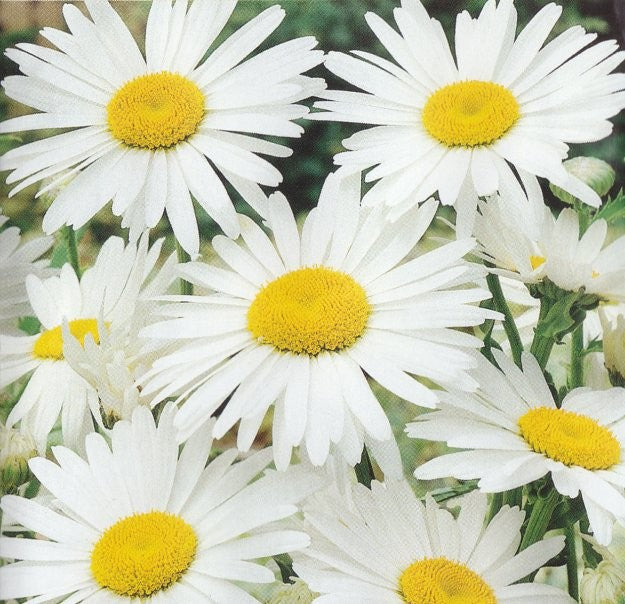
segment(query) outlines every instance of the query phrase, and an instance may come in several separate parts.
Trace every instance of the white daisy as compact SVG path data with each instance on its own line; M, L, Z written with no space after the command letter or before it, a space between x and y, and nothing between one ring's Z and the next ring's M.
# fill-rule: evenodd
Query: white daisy
M72 448L80 447L86 433L94 428L89 411L100 417L98 399L95 390L73 371L64 358L63 347L63 322L67 320L69 332L82 343L87 336L99 341L98 320L110 328L131 322L134 313L145 310L137 301L163 293L173 277L170 266L148 279L159 257L162 239L148 250L148 239L145 235L138 244L130 244L125 247L122 239L113 236L103 244L93 267L85 271L80 281L69 263L63 266L58 276L42 280L33 275L26 277L26 288L35 315L42 325L42 333L32 336L0 336L0 388L33 372L18 402L8 416L7 425L11 426L21 420L23 427L34 436L40 451L45 451L47 437L60 414L64 444Z
M579 215L572 209L564 209L556 219L544 203L542 193L537 183L527 182L527 195L519 185L510 188L480 204L480 212L476 218L474 233L483 250L485 258L497 267L493 272L531 284L548 279L564 290L576 291L583 287L585 291L608 301L625 301L625 236L618 237L607 244L608 228L606 221L602 219L595 220L580 238Z
M625 85L622 75L610 73L624 60L615 41L602 42L583 51L596 37L578 26L567 30L543 47L563 8L551 3L538 12L515 40L517 16L513 0L487 1L477 20L464 11L458 15L455 27L455 61L440 23L430 18L419 0L404 0L394 12L399 34L375 14L367 13L364 18L397 64L367 52L353 51L358 58L331 51L325 64L329 70L365 92L329 91L320 94L325 100L314 105L330 112L311 114L317 119L371 124L375 127L359 132L342 142L349 151L336 156L335 162L346 167L371 168L365 180L379 182L364 196L367 203L401 204L413 196L420 202L437 191L443 204L455 204L464 182L471 183L480 196L494 193L507 181L516 179L510 165L547 179L594 207L600 205L600 198L592 189L568 173L561 164L568 152L567 144L601 140L613 131L609 119L625 107ZM467 229L475 209L463 204L463 198L455 206Z
M73 4L64 4L63 13L70 33L44 27L41 34L59 50L24 43L5 52L24 74L5 78L3 85L8 96L42 112L11 119L0 125L0 132L58 128L74 130L14 149L2 156L0 168L13 170L6 182L21 182L12 192L58 173L65 179L67 167L81 173L65 187L44 217L43 228L50 233L65 224L81 227L112 198L112 212L123 217L121 226L130 227L131 238L137 238L144 229L154 227L165 210L179 243L191 254L198 253L199 239L191 194L228 235L238 236L237 214L216 170L257 209L265 198L258 185L277 186L282 180L280 173L258 154L285 157L292 152L286 147L250 135L300 136L304 129L292 122L309 112L305 106L293 104L322 90L325 82L299 75L322 61L323 52L310 50L317 44L313 37L298 38L268 49L243 62L278 26L286 14L278 5L265 10L217 47L204 62L200 62L223 28L236 5L236 0L195 0L187 10L187 0L153 0L146 27L145 59L117 13L103 0L85 0L91 21Z
M143 335L166 343L187 341L180 351L159 359L144 380L143 394L154 396L154 403L176 394L185 403L176 419L180 429L188 435L232 394L216 423L215 436L219 438L239 420L239 447L248 448L268 408L274 403L273 439L276 464L281 469L288 465L292 447L304 442L312 463L324 463L333 442L352 465L359 460L365 437L373 448L392 437L390 424L366 380L365 373L404 400L427 407L435 406L436 394L411 376L418 375L442 385L453 384L469 390L477 385L466 373L475 362L466 351L482 345L477 338L452 328L474 326L497 314L473 304L489 297L488 291L471 285L474 279L484 275L482 267L462 260L474 246L473 239L459 240L405 262L433 219L437 206L433 200L414 210L402 225L388 223L379 209L363 210L360 205L360 174L344 180L330 174L320 196L319 206L308 215L300 235L289 202L279 193L270 197L268 225L273 232L274 242L250 219L240 215L242 241L236 242L221 235L213 239L213 247L228 268L199 263L181 265L181 275L211 295L185 297L161 311L169 318L144 329Z
M593 391L588 388L579 388L567 393L559 409L556 405L538 364L530 354L523 354L522 371L501 352L493 350L500 370L484 360L473 373L481 388L474 394L456 392L441 395L440 410L419 417L406 428L410 437L444 441L450 446L470 450L441 456L422 465L415 472L416 478L425 479L452 476L462 480L479 478L479 489L488 492L501 492L524 485L550 474L556 489L563 495L573 498L581 494L595 539L603 545L610 542L614 519L625 522L625 390L621 388Z
M110 603L115 602L202 602L218 604L259 604L234 582L273 582L273 572L253 560L305 547L310 539L301 532L282 529L272 524L293 514L297 509L294 504L323 485L321 478L305 467L292 467L288 473L271 472L252 482L271 460L271 450L263 450L234 465L236 450L225 451L205 467L211 448L210 422L188 441L180 454L173 421L175 410L170 404L162 413L157 428L148 409L136 408L131 422L119 421L113 429L111 450L102 435L91 433L86 440L87 462L66 447L54 447L57 464L40 457L30 461L31 470L56 500L48 505L16 496L5 496L0 505L15 522L47 539L0 538L0 555L20 561L0 567L0 599L27 598L29 602L47 602L62 597L64 602Z
M487 504L487 496L475 493L465 497L457 520L428 497L425 504L421 504L405 481L381 483L374 481L370 490L360 485L353 486L350 499L338 497L328 492L314 496L305 508L306 527L313 543L302 553L294 554L294 569L312 590L323 594L315 601L326 604L438 604L456 602L476 604L534 604L539 601L554 604L572 604L573 600L564 592L552 586L533 583L513 584L542 566L563 548L564 539L559 536L543 540L517 553L525 513L517 508L503 507L488 525L484 526Z
M27 275L34 274L42 278L53 275L57 270L48 267L48 260L37 260L53 246L53 237L38 237L22 243L18 227L8 227L0 232L0 333L16 335L20 333L17 327L16 318L29 315L31 311L25 285L25 279ZM0 209L0 228L8 221L8 217L3 216Z

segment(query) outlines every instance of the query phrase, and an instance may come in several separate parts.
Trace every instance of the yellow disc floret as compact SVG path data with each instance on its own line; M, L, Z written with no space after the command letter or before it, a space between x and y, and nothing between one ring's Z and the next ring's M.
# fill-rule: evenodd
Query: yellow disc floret
M405 570L400 577L400 592L407 604L496 604L497 601L491 588L479 575L462 564L451 561L443 557L418 560Z
M285 274L266 285L256 296L248 311L248 330L262 343L271 344L279 350L316 355L323 350L340 350L351 346L364 331L370 314L370 307L364 290L350 275L323 267L310 267L296 270Z
M568 466L578 466L591 470L605 470L620 462L621 450L619 442L610 430L600 425L592 418L562 409L539 407L530 410L519 418L518 422L523 438L535 452L543 454Z
M96 544L91 555L91 571L97 583L102 587L107 588L119 595L134 598L147 597L175 583L185 572L193 561L197 547L197 538L193 529L178 516L157 511L126 517L106 530Z
M42 333L35 342L33 351L33 355L38 358L59 360L63 360L63 347L62 326L57 326ZM98 323L96 319L77 319L68 322L69 332L83 345L85 337L89 334L93 337L95 343L99 343Z
M130 81L117 91L108 104L107 108L108 124L111 132L114 137L127 145L149 149L168 148L186 139L195 132L205 113L205 97L194 82L181 75L164 71L140 76Z
M492 144L506 133L520 117L520 107L512 93L505 87L492 82L471 80L451 84L439 89L428 98L422 113L423 125L429 134L448 147L472 147Z
M544 256L536 255L531 255L530 258L530 263L533 271L540 267L546 262L546 258Z

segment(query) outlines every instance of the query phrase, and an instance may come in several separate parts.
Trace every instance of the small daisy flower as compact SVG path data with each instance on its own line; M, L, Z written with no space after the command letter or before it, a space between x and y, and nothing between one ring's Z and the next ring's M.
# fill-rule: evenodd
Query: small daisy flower
M571 209L564 209L556 219L544 202L539 186L527 186L527 195L519 185L480 204L480 212L476 218L474 233L483 250L485 259L497 267L494 272L532 284L548 279L563 290L576 291L583 287L586 293L593 294L606 301L625 301L625 236L620 237L607 244L608 226L604 219L595 220L580 238L579 214Z
M37 260L53 246L53 237L38 237L22 243L19 229L15 227L8 227L0 232L0 332L4 334L16 335L20 333L17 327L17 317L30 315L31 311L25 285L25 279L27 275L34 274L42 278L53 275L57 270L48 268L48 260ZM8 221L8 217L2 215L0 210L0 228Z
M601 204L600 198L591 188L567 172L562 163L568 152L567 144L597 141L609 135L613 128L608 119L625 107L623 76L610 73L625 59L614 41L602 42L584 50L596 37L580 27L571 28L544 45L563 8L551 3L541 9L516 38L517 14L512 0L489 0L475 20L465 11L457 15L455 35L455 60L439 21L430 18L419 0L403 0L394 13L399 33L372 12L364 18L396 63L369 53L354 50L354 56L331 51L325 63L330 71L365 92L327 91L318 96L327 99L314 105L329 112L312 114L315 119L371 124L373 128L361 131L342 142L348 151L335 156L336 163L346 167L371 168L365 180L377 182L364 198L367 203L403 204L426 199L437 191L443 204L456 204L459 220L470 226L470 215L475 209L456 201L466 180L480 195L494 194L505 182L516 178L510 166L545 178L594 207Z
M300 233L287 200L279 193L270 197L268 223L274 242L251 219L240 215L242 237L239 242L218 235L212 245L226 267L190 262L180 267L181 275L210 295L186 297L160 311L169 318L144 329L143 335L165 343L186 341L179 351L159 359L143 381L143 392L156 402L176 394L184 404L177 418L178 427L188 435L232 395L215 424L215 436L219 438L239 420L239 447L248 448L268 408L274 403L273 438L276 466L287 467L292 447L305 443L311 461L318 466L326 461L331 443L335 443L352 465L360 459L364 438L373 448L392 438L390 424L367 381L366 374L393 393L414 404L433 407L437 395L412 376L421 376L442 385L453 384L469 390L477 386L466 372L476 363L469 352L482 344L477 338L453 328L474 326L499 315L474 304L489 297L488 292L471 284L484 273L481 267L462 259L474 246L473 240L459 240L406 261L434 217L437 205L433 200L412 211L409 221L394 224L385 220L380 208L365 210L360 207L360 174L342 180L331 174L324 186L318 206L308 216Z
M55 499L49 504L8 495L1 500L2 509L12 520L46 539L1 538L0 555L19 561L0 568L0 595L1 599L26 598L33 602L65 598L73 602L205 602L211 604L259 604L234 582L274 582L274 573L254 560L305 547L310 539L302 532L280 529L274 522L289 517L297 510L295 504L321 486L321 478L305 467L292 467L288 473L270 472L252 483L272 459L270 450L261 451L233 465L238 452L229 449L205 466L211 450L210 423L202 427L180 452L173 421L175 407L166 406L156 427L148 408L136 408L131 421L119 421L113 429L111 449L102 435L91 433L86 439L86 461L64 446L52 449L58 463L39 457L30 461L31 470Z
M149 278L159 257L162 239L148 250L148 239L145 235L139 243L125 246L123 240L113 236L103 244L93 267L85 271L80 281L69 263L63 266L58 276L42 280L32 274L27 277L26 286L30 303L42 327L41 333L33 336L0 336L0 388L31 373L30 378L18 402L8 416L7 425L11 426L20 420L25 429L33 435L40 451L45 451L47 437L60 415L64 444L72 448L80 447L86 433L94 429L89 410L96 416L100 415L97 392L71 369L64 357L63 323L67 322L68 331L82 344L87 337L98 343L103 322L106 329L131 322L134 313L143 310L138 301L163 293L173 277L171 266Z
M44 217L44 230L51 233L65 223L80 228L111 199L113 214L122 216L122 226L129 228L133 240L146 228L155 227L165 210L178 241L191 255L198 252L199 236L191 195L229 235L238 236L236 213L218 172L257 210L265 197L258 185L275 187L283 180L279 172L260 155L286 157L292 152L286 147L257 138L256 134L298 137L304 130L292 122L308 113L307 107L295 103L322 90L325 82L300 75L322 61L323 52L311 50L317 44L313 37L298 38L268 49L244 61L279 25L286 14L278 5L266 9L211 52L204 62L199 63L216 39L236 6L236 0L195 0L187 10L188 0L153 0L146 27L145 58L117 13L106 0L85 0L92 21L71 4L64 5L63 12L70 33L44 27L41 34L59 50L24 43L5 52L24 74L4 78L3 85L8 96L42 112L10 119L0 125L0 132L61 128L72 128L69 132L24 145L5 154L0 161L1 170L13 170L6 182L19 183L11 193L58 173L65 180L68 167L79 173L61 192ZM38 193L55 186L54 180Z
M486 527L487 497L479 493L473 493L463 498L460 513L457 519L428 497L424 506L405 481L381 483L374 481L370 490L360 485L354 485L349 501L328 492L316 494L305 507L305 526L311 537L312 545L303 552L294 554L294 569L310 588L322 594L317 601L329 604L438 604L456 602L483 604L514 604L544 602L552 604L573 604L573 599L556 587L534 583L515 583L541 567L564 547L564 538L559 536L543 540L517 553L525 514L517 508L503 507Z
M454 392L441 394L440 410L423 415L407 426L407 433L414 438L445 441L450 446L470 450L441 456L426 463L416 469L415 476L421 480L452 476L462 480L479 479L478 487L485 492L501 492L521 486L550 474L556 489L563 495L573 498L581 494L594 536L603 545L610 543L614 520L625 522L625 389L619 388L597 391L586 388L573 389L564 399L560 408L556 406L541 370L533 357L525 353L522 359L523 371L498 350L492 350L501 371L484 360L473 373L481 388L474 394Z

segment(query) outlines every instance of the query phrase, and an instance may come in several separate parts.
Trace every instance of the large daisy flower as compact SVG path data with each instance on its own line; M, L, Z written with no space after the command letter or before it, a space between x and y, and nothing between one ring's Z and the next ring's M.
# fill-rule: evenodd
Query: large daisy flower
M545 539L517 553L525 513L517 508L503 507L486 527L487 497L476 492L464 498L457 520L428 497L424 506L405 481L381 483L374 481L370 489L354 484L349 498L338 497L330 491L316 494L305 507L306 526L313 543L302 553L294 553L294 569L313 591L322 593L317 601L329 604L439 604L453 602L488 604L514 604L544 602L552 604L572 604L573 600L564 592L552 586L534 583L515 583L541 567L564 547L563 537Z
M53 237L37 237L22 243L19 228L15 227L8 227L0 232L0 333L15 335L20 332L17 329L17 317L29 315L31 311L25 285L25 277L32 273L42 278L56 273L55 269L48 268L48 260L37 260L53 246ZM0 209L0 228L8 221L8 217L3 216Z
M281 469L288 465L292 447L304 442L313 464L323 464L334 442L352 464L359 460L365 436L375 445L392 437L390 424L366 380L366 374L403 399L427 407L435 406L436 393L413 378L420 375L434 382L472 389L477 385L466 373L476 363L467 351L482 345L477 338L452 328L474 326L499 315L474 304L489 297L489 293L471 283L484 274L482 268L462 259L475 246L472 239L456 241L407 261L437 211L433 200L411 211L409 222L392 224L385 220L380 208L365 210L360 207L360 174L343 180L330 174L320 195L319 206L310 213L300 233L287 200L280 193L271 196L267 223L273 234L273 243L256 223L241 215L241 242L217 235L212 246L227 268L197 262L181 265L181 275L211 295L187 297L161 311L169 318L145 329L142 334L165 343L187 341L181 350L157 360L143 383L143 393L153 397L154 403L176 394L185 403L176 419L181 430L189 434L232 394L215 425L215 436L220 437L240 419L239 446L248 448L269 406L274 402L273 439L276 464Z
M420 466L415 472L416 478L425 479L452 476L462 480L479 478L479 488L487 492L501 492L524 485L550 474L556 489L563 495L573 498L581 494L595 538L603 545L610 543L614 519L625 522L625 389L619 388L596 391L584 387L572 390L557 407L536 360L526 352L522 357L523 371L503 354L493 350L500 370L483 360L473 374L480 384L480 389L472 394L453 392L441 395L440 410L423 415L407 426L408 435L416 438L445 441L450 446L470 450L441 456Z
M20 561L0 568L0 599L28 598L30 602L56 601L101 603L126 602L241 604L259 603L234 582L274 582L272 571L252 561L306 546L309 540L304 533L279 528L272 523L294 514L297 502L320 487L323 479L304 467L292 467L288 473L271 472L252 483L272 459L270 450L261 451L233 465L238 452L229 449L205 466L211 449L210 425L205 425L184 447L181 453L173 424L174 408L168 405L162 413L157 428L148 408L136 408L131 421L120 421L113 428L111 449L103 437L93 432L86 440L87 462L66 447L54 447L57 463L40 457L29 461L32 472L55 499L46 504L8 494L1 501L2 510L12 521L46 538L30 539L7 537L0 539L0 555Z
M63 328L66 321L69 333L83 343L86 337L99 342L99 327L112 328L130 322L135 312L145 310L138 306L138 301L163 293L173 278L173 272L169 266L149 277L159 257L162 239L149 249L146 235L138 243L125 246L121 238L111 237L104 243L94 264L79 280L70 264L64 264L59 275L42 280L32 274L27 277L26 284L29 300L35 315L41 324L41 333L33 336L0 336L0 388L32 373L18 402L8 416L7 425L11 426L21 420L23 427L34 436L40 451L45 451L47 437L60 414L64 443L71 448L81 447L85 433L93 429L89 409L99 418L99 405L95 390L73 371L63 356Z
M403 0L394 13L399 33L371 12L364 18L397 64L372 54L354 50L355 57L332 51L325 64L329 70L365 92L327 91L315 106L330 112L313 114L315 118L375 125L343 141L349 151L335 156L337 164L371 169L365 179L378 182L365 197L365 202L396 204L423 200L437 191L443 204L455 204L465 180L481 195L493 194L507 180L515 179L511 166L547 179L591 205L598 206L601 198L584 183L569 174L561 164L568 151L567 144L599 140L610 134L613 125L608 120L625 106L624 82L621 74L610 74L624 58L614 41L603 42L583 51L596 37L579 27L569 29L542 47L563 10L551 2L536 15L515 40L517 16L513 0L489 0L476 20L465 11L457 15L454 58L439 22L430 18L419 0ZM463 206L461 197L457 205L460 220L473 209Z
M538 283L547 278L561 288L570 291L584 290L608 301L625 301L625 236L619 237L606 244L608 233L608 225L604 219L595 220L580 237L580 216L572 209L564 209L556 219L544 203L542 193L537 183L526 181L526 192L519 186L502 191L501 196L497 195L480 204L480 212L476 218L474 233L483 250L485 259L497 267L494 271L507 277L520 280L528 284Z
M120 17L105 0L85 0L91 21L73 4L64 4L63 11L70 33L46 27L40 34L59 50L24 43L5 51L25 75L9 76L2 82L8 96L42 112L14 118L0 125L0 132L71 127L72 131L19 147L2 156L0 168L13 170L6 182L21 182L12 192L58 173L64 180L68 167L80 172L62 191L44 217L43 228L50 233L66 223L78 229L112 198L112 208L135 238L146 228L155 226L165 210L178 240L190 254L198 253L199 239L191 194L230 236L238 236L238 220L229 196L217 174L216 169L255 207L265 199L258 185L278 186L282 175L258 154L282 157L290 155L289 148L250 135L300 136L304 129L292 122L309 112L305 106L293 104L323 89L324 82L299 75L322 61L323 52L310 50L317 44L313 37L298 38L268 49L243 62L278 26L286 14L278 5L268 8L213 50L204 62L200 62L223 28L235 6L237 0L195 0L187 11L187 0L153 0L148 19L144 58ZM41 191L55 186L53 181Z

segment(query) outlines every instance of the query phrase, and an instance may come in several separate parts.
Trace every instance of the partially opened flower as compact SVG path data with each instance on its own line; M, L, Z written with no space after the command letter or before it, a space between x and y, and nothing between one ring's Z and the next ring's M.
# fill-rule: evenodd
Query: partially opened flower
M422 439L445 441L450 447L462 448L468 451L446 454L427 462L416 469L415 476L421 480L449 476L464 480L479 478L478 488L487 492L501 492L527 484L549 474L557 491L569 498L581 495L595 539L602 545L610 543L614 520L625 522L625 390L621 388L593 391L588 388L580 388L570 391L558 409L538 364L531 355L524 353L522 370L503 354L493 350L500 370L484 360L473 373L481 386L477 392L470 394L455 392L441 394L440 409L421 416L406 427L409 436Z
M31 601L48 601L66 597L73 602L202 602L218 604L259 603L234 582L273 582L274 574L255 560L307 546L307 535L272 524L293 514L297 509L294 504L320 487L323 479L304 467L292 467L288 473L271 472L254 481L272 459L270 450L261 451L234 465L237 452L229 449L206 465L211 450L210 425L204 425L180 452L173 421L175 410L171 405L163 410L157 428L148 408L136 408L131 421L117 422L112 433L112 448L99 433L86 437L87 461L65 447L54 447L57 463L40 457L30 461L31 470L55 499L48 505L12 495L2 498L2 509L12 520L46 539L4 537L0 542L1 556L20 560L0 568L0 599L27 598Z
M19 229L15 227L8 227L0 232L0 332L4 334L17 335L19 332L17 328L17 318L31 314L31 310L25 285L25 279L27 275L34 274L42 278L54 274L56 270L48 267L49 262L44 259L38 259L52 247L53 237L38 237L22 243ZM0 212L0 228L9 220Z
M64 357L63 322L67 322L68 332L82 344L87 337L98 343L103 322L106 329L132 323L134 312L144 312L145 308L138 306L139 301L163 293L173 278L171 265L160 271L153 271L159 256L162 239L148 250L148 239L145 235L138 244L125 245L121 238L111 237L104 243L93 266L78 279L71 265L65 263L58 276L42 280L33 275L27 277L26 286L34 314L41 323L41 333L31 336L0 336L0 388L32 373L19 400L8 416L7 425L11 426L19 421L33 435L40 451L45 451L47 437L60 415L64 445L77 449L84 441L84 434L93 429L90 409L96 417L100 416L98 398L94 389L73 370Z
M366 373L390 391L412 403L428 407L435 405L436 394L412 376L421 376L440 384L453 384L470 390L477 385L466 373L475 363L467 351L480 346L480 340L453 328L477 325L499 315L474 304L490 296L488 292L472 285L474 279L484 275L482 267L462 259L474 246L474 240L459 240L408 260L435 214L437 204L433 200L414 210L403 224L387 222L379 208L369 211L360 207L360 174L342 181L332 174L326 181L317 208L310 213L300 233L287 201L280 193L270 197L268 223L274 238L273 243L253 221L240 215L242 236L239 242L218 235L212 245L227 268L197 262L181 265L181 275L211 295L185 297L159 311L169 318L145 329L142 334L164 343L186 342L180 351L159 358L143 383L143 393L156 403L175 394L184 403L177 418L179 428L188 435L230 397L214 426L218 438L239 421L239 447L249 447L269 407L274 403L273 438L277 467L287 467L292 447L304 442L313 464L323 464L333 442L352 465L359 460L365 438L374 449L392 437L390 424L366 379Z
M502 193L480 203L480 212L476 218L474 233L483 250L485 258L497 267L494 272L531 284L548 279L563 290L577 291L583 288L586 293L593 294L606 301L625 301L625 235L608 242L608 226L604 219L595 220L580 237L580 216L573 209L564 209L556 219L544 202L540 187L526 180L526 192L520 186L506 187Z
M589 204L598 207L601 199L590 187L568 173L561 164L568 154L568 144L599 140L609 135L613 125L607 120L625 107L625 84L621 74L610 73L624 60L615 41L605 41L584 50L596 37L580 27L571 28L544 45L562 10L552 2L541 9L516 38L517 16L513 0L487 1L476 20L465 11L456 16L455 59L439 22L430 18L419 0L403 0L394 13L399 33L372 12L365 15L368 24L396 63L367 52L354 51L356 57L332 51L325 64L329 70L365 92L327 91L315 106L329 112L312 114L314 118L374 125L343 141L348 151L336 156L335 162L346 167L371 168L365 179L377 182L364 198L367 203L407 204L424 200L437 191L443 204L455 204L464 230L469 229L473 210L459 194L465 181L481 195L493 194L505 181L516 179L511 167L545 178Z
M75 5L67 4L62 9L70 34L47 27L40 33L59 50L24 43L6 52L24 74L5 78L3 85L8 96L42 112L14 118L0 125L0 132L70 127L74 130L20 147L2 156L0 168L13 170L6 182L20 182L13 192L58 173L65 180L67 167L80 172L61 192L44 217L44 229L50 233L65 224L81 227L111 199L113 211L136 239L145 228L155 226L165 210L179 243L191 254L198 253L199 239L191 194L229 235L239 234L235 210L216 170L255 207L265 198L258 185L277 186L281 180L280 172L258 155L289 156L289 148L263 140L254 135L299 136L303 130L292 121L307 114L308 108L294 103L323 89L324 82L299 75L321 62L323 52L310 50L317 44L313 37L298 38L268 49L244 61L278 26L286 13L276 5L265 10L211 52L206 61L200 62L220 33L236 5L236 0L195 0L187 10L188 0L153 0L147 24L145 60L124 23L106 0L85 0L91 21Z
M321 593L320 602L331 604L446 604L454 602L470 604L513 604L545 602L552 604L573 604L573 599L556 587L535 583L516 583L545 564L564 547L563 537L553 537L540 541L517 553L525 513L517 508L503 507L485 527L487 500L485 495L474 493L464 497L457 520L428 497L424 506L405 481L382 484L374 481L370 490L361 485L354 485L349 501L329 492L320 492L305 504L305 529L311 535L312 545L303 552L293 554L295 570L311 589Z

